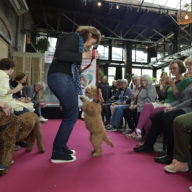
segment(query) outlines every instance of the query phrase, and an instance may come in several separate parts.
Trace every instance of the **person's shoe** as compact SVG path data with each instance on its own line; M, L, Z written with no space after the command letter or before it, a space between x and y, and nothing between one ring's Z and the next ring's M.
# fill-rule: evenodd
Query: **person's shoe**
M127 130L126 130L122 133L125 135L131 134L134 130L133 129L129 129Z
M74 162L76 159L76 157L72 155L68 154L63 154L65 155L60 156L62 155L56 156L57 155L52 155L51 160L52 163L67 163Z
M155 162L165 164L170 164L172 161L173 157L169 155L165 154L167 155L164 155L160 157L156 157L154 158Z
M154 149L153 148L149 148L144 145L142 145L138 147L134 147L133 150L136 152L140 152L149 153L153 153L154 151Z
M104 126L107 126L110 122L109 121L105 121L104 124Z
M187 163L177 161L176 163L173 163L164 167L164 170L169 173L185 172L189 171L189 168Z
M76 151L74 150L69 150L69 149L65 151L65 154L70 155L75 155L76 153Z
M106 130L108 130L112 129L113 126L111 124L107 124L109 125L105 126Z
M127 139L131 139L139 141L143 140L142 139L142 135L138 134L134 131L135 132L133 132L130 134L128 134L126 135Z
M6 170L7 169L7 165L6 167L5 165L0 163L0 171Z
M45 123L49 120L45 118L41 116L40 116L39 119L42 123Z

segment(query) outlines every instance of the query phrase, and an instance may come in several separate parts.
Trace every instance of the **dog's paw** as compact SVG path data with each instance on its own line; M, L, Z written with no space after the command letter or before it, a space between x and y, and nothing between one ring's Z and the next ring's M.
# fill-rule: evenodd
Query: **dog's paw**
M27 152L31 152L33 150L30 148L26 148L25 152L26 151Z
M80 96L81 101L84 102L86 101L86 98L84 96Z
M92 152L92 157L100 157L101 155L101 153L94 152L93 154Z
M44 153L45 151L45 149L43 148L37 151L40 153Z

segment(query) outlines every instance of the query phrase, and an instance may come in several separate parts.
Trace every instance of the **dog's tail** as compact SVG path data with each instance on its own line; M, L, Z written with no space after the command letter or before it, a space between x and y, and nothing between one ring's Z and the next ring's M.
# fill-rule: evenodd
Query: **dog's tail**
M106 143L112 147L114 147L114 145L107 135L106 133L103 140L106 142Z

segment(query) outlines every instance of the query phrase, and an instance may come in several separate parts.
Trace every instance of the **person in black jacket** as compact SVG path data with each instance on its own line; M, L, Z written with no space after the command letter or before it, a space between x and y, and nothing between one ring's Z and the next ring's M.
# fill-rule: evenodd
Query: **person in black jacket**
M101 83L100 81L99 88L101 89L103 100L104 98L104 103L106 103L108 101L110 93L110 89L109 84L107 81L107 77L108 76L104 75L102 81Z
M92 59L92 51L83 52L83 49L89 49L94 45L98 44L101 38L101 34L95 27L91 26L80 26L75 33L70 33L64 36L58 40L54 57L52 63L48 72L48 85L60 102L60 104L64 111L64 116L56 136L53 145L53 150L51 160L52 163L59 163L72 162L76 160L75 151L68 148L67 145L68 140L75 123L78 118L78 95L82 94L81 86L80 85L79 72L81 65L82 59ZM96 50L95 54L95 58L98 58L100 56Z

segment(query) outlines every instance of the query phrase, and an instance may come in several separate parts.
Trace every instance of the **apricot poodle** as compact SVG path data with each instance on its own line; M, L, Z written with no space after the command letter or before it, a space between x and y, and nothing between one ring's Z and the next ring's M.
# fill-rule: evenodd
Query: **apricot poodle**
M93 148L92 155L93 157L97 157L101 156L102 152L102 142L104 141L109 145L112 147L114 146L112 142L108 137L106 133L106 130L103 123L101 115L101 105L103 102L104 101L102 97L101 90L99 90L99 94L97 97L97 88L95 87L87 87L85 91L85 95L90 98L94 100L90 101L89 101L84 97L82 96L80 97L83 103L83 105L82 107L84 112L84 116L85 122L87 128L90 132L90 141L94 149Z
M4 112L0 109L0 162L7 166L7 169L3 171L0 171L0 175L3 175L7 173L12 161L15 145L15 143L19 141L26 140L27 142L26 151L29 152L32 150L35 140L37 141L38 151L40 153L44 153L45 149L42 140L41 124L38 117L35 113L31 112L27 112L19 116L12 114L10 116L6 116Z

